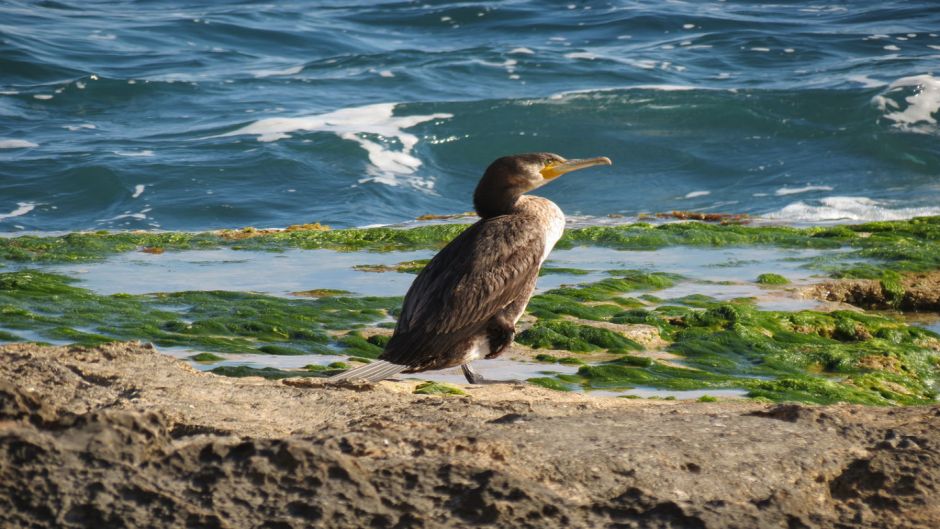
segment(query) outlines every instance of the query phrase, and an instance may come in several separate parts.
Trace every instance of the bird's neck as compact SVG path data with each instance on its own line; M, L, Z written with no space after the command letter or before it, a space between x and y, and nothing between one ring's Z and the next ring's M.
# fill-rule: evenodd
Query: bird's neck
M511 213L519 200L521 193L508 192L505 190L494 190L482 188L482 186L477 188L474 194L474 209L481 218L485 219L507 214Z

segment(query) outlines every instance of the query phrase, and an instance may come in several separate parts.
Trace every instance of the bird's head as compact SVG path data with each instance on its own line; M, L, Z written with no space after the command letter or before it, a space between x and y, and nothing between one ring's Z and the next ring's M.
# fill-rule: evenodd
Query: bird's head
M486 218L507 213L520 195L542 186L566 173L598 165L611 165L610 159L605 157L568 160L556 154L550 153L529 153L500 157L489 165L474 192L474 205L477 212L481 217Z

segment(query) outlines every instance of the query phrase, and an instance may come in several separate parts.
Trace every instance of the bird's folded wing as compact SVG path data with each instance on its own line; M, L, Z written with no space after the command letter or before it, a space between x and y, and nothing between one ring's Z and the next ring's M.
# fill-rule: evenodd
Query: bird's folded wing
M528 294L527 288L538 273L545 242L544 234L532 229L532 223L514 216L502 216L480 222L470 227L436 255L416 279L407 293L395 334L409 335L408 343L410 349L420 349L424 341L442 335L457 336L478 331L494 315L522 295ZM403 351L394 355L399 363L411 354Z

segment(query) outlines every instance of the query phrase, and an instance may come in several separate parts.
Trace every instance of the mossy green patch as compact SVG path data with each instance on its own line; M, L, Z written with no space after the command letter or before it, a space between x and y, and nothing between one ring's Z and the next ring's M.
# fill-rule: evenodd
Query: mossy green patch
M400 298L350 298L290 299L258 294L220 291L183 292L145 295L102 295L74 286L75 280L55 274L27 270L0 274L0 312L5 327L12 330L27 329L44 338L85 345L93 345L116 340L146 340L165 347L178 347L218 353L319 354L337 354L328 331L372 324L388 317L388 311L400 305Z
M466 395L466 392L459 388L450 384L437 382L428 381L420 384L414 389L414 394L431 395Z
M235 249L268 251L289 248L312 249L329 249L345 251L381 251L440 248L468 226L459 224L424 225L410 229L380 228L324 230L256 231L243 236L236 232L211 232L197 233L175 232L78 232L60 236L41 237L29 235L12 238L0 238L0 259L24 262L61 262L95 260L114 254L141 250L147 248L159 248L170 251L227 247Z
M586 275L591 274L589 270L567 267L542 266L539 271L539 276L554 274L569 275Z
M643 349L638 343L611 330L559 320L540 320L534 325L517 336L515 341L534 348L561 349L576 352L586 352L602 350L607 350L611 352L623 352Z
M339 289L313 289L304 291L291 292L291 295L302 297L310 297L315 298L328 297L343 296L352 294L351 292Z
M548 354L542 353L535 356L535 360L539 362L550 363L557 363L565 365L585 365L584 361L578 358L568 356L562 357L558 357Z
M572 383L566 382L558 378L546 377L536 377L527 379L527 382L539 386L558 391L572 391L574 386Z
M781 275L774 273L763 273L758 276L756 282L760 284L769 285L785 285L791 282L785 277Z
M313 364L306 365L302 368L308 371L322 374L326 376L331 376L342 372L350 368L349 364L342 362L333 362L327 365Z
M204 363L209 363L216 362L224 360L224 357L211 353L206 352L202 352L188 357L192 361Z
M933 402L937 394L933 382L938 377L937 360L940 337L891 317L844 311L830 313L761 311L748 302L724 303L714 302L704 310L678 307L660 307L652 311L634 310L620 318L657 325L672 342L667 350L682 357L682 366L668 365L645 358L629 355L597 365L584 366L579 369L580 384L588 388L616 389L643 386L676 390L720 388L739 388L747 390L752 397L762 397L777 401L791 400L822 403L847 402L874 404L924 404Z
M384 272L388 272L411 273L416 274L422 270L430 261L430 259L422 259L403 262L392 265L380 264L372 264L356 265L352 268L359 271L379 273Z
M376 359L383 351L390 337L380 335L376 335L366 338L359 332L350 332L339 340L340 345L344 348L346 353L356 356L371 359Z
M255 376L276 380L280 379L302 377L325 377L331 375L330 371L284 370L271 367L257 368L246 366L220 366L209 371L215 374L236 378ZM337 373L340 370L332 370Z
M626 309L645 305L637 299L625 297L624 294L631 292L666 288L675 284L679 276L657 272L651 273L632 270L607 272L616 276L590 283L553 289L533 297L526 310L542 319L556 319L568 315L583 319L599 321L609 320Z
M651 250L672 246L717 247L767 245L789 248L844 249L838 269L852 269L860 258L878 260L883 268L898 271L922 271L940 268L940 217L922 217L903 221L875 222L848 226L799 228L776 226L717 225L699 222L679 222L656 225L641 223L617 226L596 226L567 230L557 246L568 249L577 245L602 246L625 250ZM24 262L63 262L99 259L112 254L154 248L170 251L226 247L245 250L326 249L345 251L384 251L440 248L468 226L459 224L441 224L402 229L388 227L338 230L306 229L274 231L184 233L180 232L86 232L44 237L28 235L0 239L0 259Z

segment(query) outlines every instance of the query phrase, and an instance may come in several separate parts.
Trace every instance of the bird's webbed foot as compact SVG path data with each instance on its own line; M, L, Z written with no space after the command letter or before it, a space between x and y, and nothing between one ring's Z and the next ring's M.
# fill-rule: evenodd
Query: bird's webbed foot
M524 381L516 380L493 380L485 378L478 372L473 369L469 363L461 364L461 368L466 378L470 384L480 385L485 384L522 384Z

